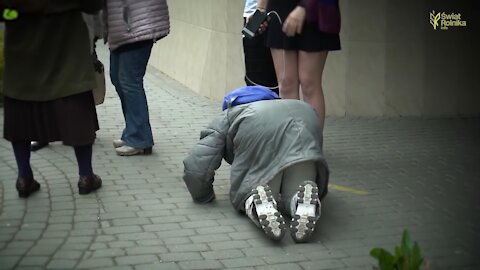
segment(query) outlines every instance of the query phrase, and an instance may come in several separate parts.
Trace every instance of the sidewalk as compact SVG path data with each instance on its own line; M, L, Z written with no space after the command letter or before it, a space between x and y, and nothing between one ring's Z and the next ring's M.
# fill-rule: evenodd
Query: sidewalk
M112 140L120 136L124 124L118 97L110 84L105 103L97 107L101 129L94 147L94 169L103 179L103 187L96 193L80 197L76 186L78 178L73 149L57 143L32 154L32 164L36 178L42 185L40 192L26 200L18 198L15 189L16 167L10 143L0 139L0 269L228 269L371 269L375 261L368 255L372 247L383 247L390 251L399 243L403 229L408 229L413 240L417 240L425 256L431 261L432 269L480 269L477 257L480 249L480 118L456 119L402 119L328 118L326 124L324 150L332 172L330 191L323 203L323 214L311 243L295 245L288 234L279 244L269 241L247 218L236 213L228 200L229 178L228 164L224 163L217 173L215 184L217 200L210 205L197 205L192 202L182 179L183 167L182 160L198 138L200 130L220 111L220 104L202 97L155 70L150 69L145 79L155 143L153 156L118 157L113 150ZM108 65L108 53L102 49L101 56ZM3 134L3 110L0 110L0 129Z

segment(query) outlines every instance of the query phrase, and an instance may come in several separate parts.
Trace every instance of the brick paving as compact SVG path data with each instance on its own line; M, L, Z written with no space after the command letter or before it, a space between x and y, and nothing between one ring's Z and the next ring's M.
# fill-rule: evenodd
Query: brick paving
M217 200L209 205L197 205L192 202L182 180L183 158L198 138L199 132L220 110L220 103L200 96L154 69L150 69L145 79L155 143L153 156L118 157L113 150L112 140L120 135L124 123L118 99L110 84L105 103L97 108L101 129L94 147L94 169L104 180L102 189L89 195L79 197L76 185L78 178L73 149L57 143L32 154L32 164L35 176L42 186L41 191L26 200L18 198L15 189L16 167L10 143L0 139L0 269L226 269L371 269L375 262L368 254L372 247L383 247L391 251L399 242L403 228L409 229L412 239L417 240L434 269L480 269L477 257L480 246L480 200L476 193L480 191L480 118L423 119L419 118L327 118L325 134L325 153L332 171L330 192L323 204L323 214L312 242L305 244L295 244L288 235L279 243L270 242L247 218L236 213L228 201L229 167L225 162L217 173L215 184ZM107 60L107 50L101 49L101 57ZM3 131L3 110L0 110L1 127Z

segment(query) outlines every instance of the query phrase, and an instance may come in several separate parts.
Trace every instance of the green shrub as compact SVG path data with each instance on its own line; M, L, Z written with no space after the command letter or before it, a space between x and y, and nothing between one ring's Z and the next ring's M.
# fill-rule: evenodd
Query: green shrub
M370 252L371 256L378 260L378 266L374 269L387 270L420 270L423 262L424 264L424 269L429 269L429 265L425 262L420 250L419 246L416 242L412 245L408 231L404 230L400 246L396 246L393 254L382 248L373 248Z

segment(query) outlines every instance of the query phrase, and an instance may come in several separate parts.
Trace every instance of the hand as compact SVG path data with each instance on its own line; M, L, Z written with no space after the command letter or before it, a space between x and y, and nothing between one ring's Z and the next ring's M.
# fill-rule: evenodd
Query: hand
M257 33L261 34L265 32L268 26L268 20L267 20L261 24L257 30ZM246 18L246 24L248 23L250 19L253 15L253 14L251 15L250 16ZM264 12L266 11L262 10L263 13L266 13Z
M262 23L259 28L257 32L260 34L262 34L267 30L268 26L268 21L266 21Z
M306 13L305 8L303 7L297 6L288 16L283 25L282 29L285 34L290 37L292 37L296 35L301 33L305 21Z

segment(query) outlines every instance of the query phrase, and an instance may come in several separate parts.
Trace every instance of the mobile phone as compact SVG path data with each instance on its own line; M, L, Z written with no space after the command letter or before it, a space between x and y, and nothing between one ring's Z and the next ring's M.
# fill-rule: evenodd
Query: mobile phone
M267 20L267 15L266 13L259 10L256 10L253 15L249 18L249 20L242 30L242 32L246 37L251 38L255 37L256 34L261 24Z

